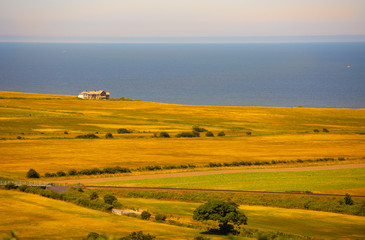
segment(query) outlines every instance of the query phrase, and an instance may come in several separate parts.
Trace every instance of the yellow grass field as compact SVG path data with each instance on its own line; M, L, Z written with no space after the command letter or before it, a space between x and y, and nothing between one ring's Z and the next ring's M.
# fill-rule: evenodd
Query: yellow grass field
M198 236L200 231L194 229L178 227L170 225L157 223L124 216L118 216L77 206L66 202L50 199L36 195L12 191L0 190L0 217L0 237L10 233L12 229L20 239L80 239L84 238L91 232L96 232L100 234L104 234L118 236L125 236L134 231L141 231L155 235L160 239L192 239L196 236Z
M25 172L32 168L43 174L48 171L53 172L60 170L66 171L72 168L79 169L97 167L102 168L116 165L133 168L150 165L165 165L192 164L202 166L210 162L256 161L287 160L345 157L357 162L364 162L365 150L365 109L316 109L312 108L240 107L196 106L156 103L137 101L108 101L80 100L73 96L69 96L0 92L0 176L13 178L24 177ZM202 132L200 138L174 138L176 133L190 130L195 124L212 131L216 135L220 130L226 133L225 137L207 137ZM101 139L74 139L78 134L96 133ZM167 131L172 137L168 139L152 138L153 134L161 131ZM125 128L133 130L133 134L117 134L117 128ZM105 139L104 135L109 132L113 133L115 139ZM247 131L252 132L251 136L246 135ZM318 129L319 133L314 133L313 129ZM322 132L325 128L330 132Z

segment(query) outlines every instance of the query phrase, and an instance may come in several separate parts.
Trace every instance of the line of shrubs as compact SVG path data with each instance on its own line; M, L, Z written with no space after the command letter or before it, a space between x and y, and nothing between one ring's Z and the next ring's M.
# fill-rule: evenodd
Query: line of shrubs
M308 159L304 160L300 159L294 160L282 160L262 161L252 161L254 162L248 161L236 161L229 163L226 162L224 163L211 162L207 165L204 166L207 167L211 167L209 168L218 167L224 167L239 166L266 165L284 164L295 163L314 162L319 162L336 161L336 160L340 161L344 161L345 159L344 157L340 157L336 159L334 158L328 158Z
M139 167L135 169L123 168L119 166L115 167L109 167L102 169L97 168L77 170L73 169L68 170L68 172L60 171L53 173L46 172L44 177L61 177L65 176L88 175L113 174L122 173L129 173L133 171L156 171L160 170L183 169L193 169L197 166L193 164L183 164L181 165L167 165L163 166L159 165L154 165L142 167ZM338 157L337 159L333 158L328 158L308 159L304 160L300 159L294 160L283 160L261 161L239 161L219 163L220 162L210 162L206 165L204 167L214 168L219 167L227 167L250 166L275 165L276 164L285 164L304 163L336 161L343 161L346 159L343 157ZM39 178L39 174L34 170L30 169L27 174L27 178Z
M96 168L88 169L83 169L78 171L74 169L71 169L67 171L67 173L63 171L59 171L55 173L51 173L47 172L45 173L44 177L58 177L67 176L86 175L91 175L108 174L125 173L129 173L132 171L128 168L123 168L119 166L115 167L107 167L103 169Z
M171 165L161 166L159 165L140 167L136 169L123 168L119 166L115 167L109 167L102 169L97 168L77 170L73 169L68 170L67 173L63 171L59 171L55 173L51 173L47 172L44 175L44 177L60 177L67 176L88 175L113 174L122 173L129 173L133 171L152 171L161 170L182 169L188 169L188 168L192 169L196 168L196 165L192 164L182 165L184 164L180 165ZM34 174L35 170L31 168L32 175L28 174L27 175L28 178L33 178L29 176L38 176L38 177L32 177L35 178L40 178L38 173Z
M98 198L93 198L81 193L85 192L80 188L71 188L67 191L63 193L59 193L38 187L34 187L25 185L20 185L22 186L16 187L16 186L9 189L14 189L18 188L18 190L23 192L36 194L40 195L44 197L60 200L73 203L77 205L93 209L105 211L110 211L116 205L121 206L121 204L117 201L110 203L102 200Z
M178 169L182 169L195 168L197 167L193 164L188 164L186 165L171 165L161 166L157 165L151 166L140 167L135 170L139 171L150 171L161 170Z
M206 192L202 191L196 192L174 191L160 191L138 190L118 190L117 195L119 197L154 199L165 200L174 200L190 202L206 202L211 200L218 199L225 201L233 201L241 205L256 205L278 207L296 209L302 209L340 213L354 215L365 216L365 200L363 199L349 196L341 197L324 196L302 195L265 194L263 193L234 193Z

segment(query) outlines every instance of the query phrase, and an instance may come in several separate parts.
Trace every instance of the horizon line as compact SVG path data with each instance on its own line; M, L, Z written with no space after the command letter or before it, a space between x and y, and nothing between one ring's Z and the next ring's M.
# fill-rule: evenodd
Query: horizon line
M182 43L189 44L200 43L204 44L215 43L270 43L305 43L328 42L365 42L365 35L313 35L311 36L305 35L299 36L218 36L220 37L212 36L206 36L192 37L188 36L178 37L171 36L153 37L76 37L61 37L39 36L0 36L0 42L27 43L107 43L125 43L146 44L150 43L163 44L177 44Z

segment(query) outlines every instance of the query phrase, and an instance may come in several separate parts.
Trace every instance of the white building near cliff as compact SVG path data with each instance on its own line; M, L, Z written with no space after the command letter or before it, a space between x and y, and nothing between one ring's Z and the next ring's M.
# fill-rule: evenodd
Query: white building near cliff
M92 91L90 91L86 90L82 92L79 92L78 98L85 99L89 99L104 100L108 100L110 97L110 93L105 91L106 90L100 90L96 91L95 89Z

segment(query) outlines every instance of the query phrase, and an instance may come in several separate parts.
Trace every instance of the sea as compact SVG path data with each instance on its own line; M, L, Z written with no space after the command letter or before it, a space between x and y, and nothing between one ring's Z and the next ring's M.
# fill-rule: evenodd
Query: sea
M254 43L232 44L129 44L63 43L0 43L0 90L22 92L56 94L78 95L79 91L97 89L109 91L112 98L124 97L146 101L181 104L227 106L249 106L310 107L325 108L329 107L340 108L365 108L365 42L331 42L329 43Z

